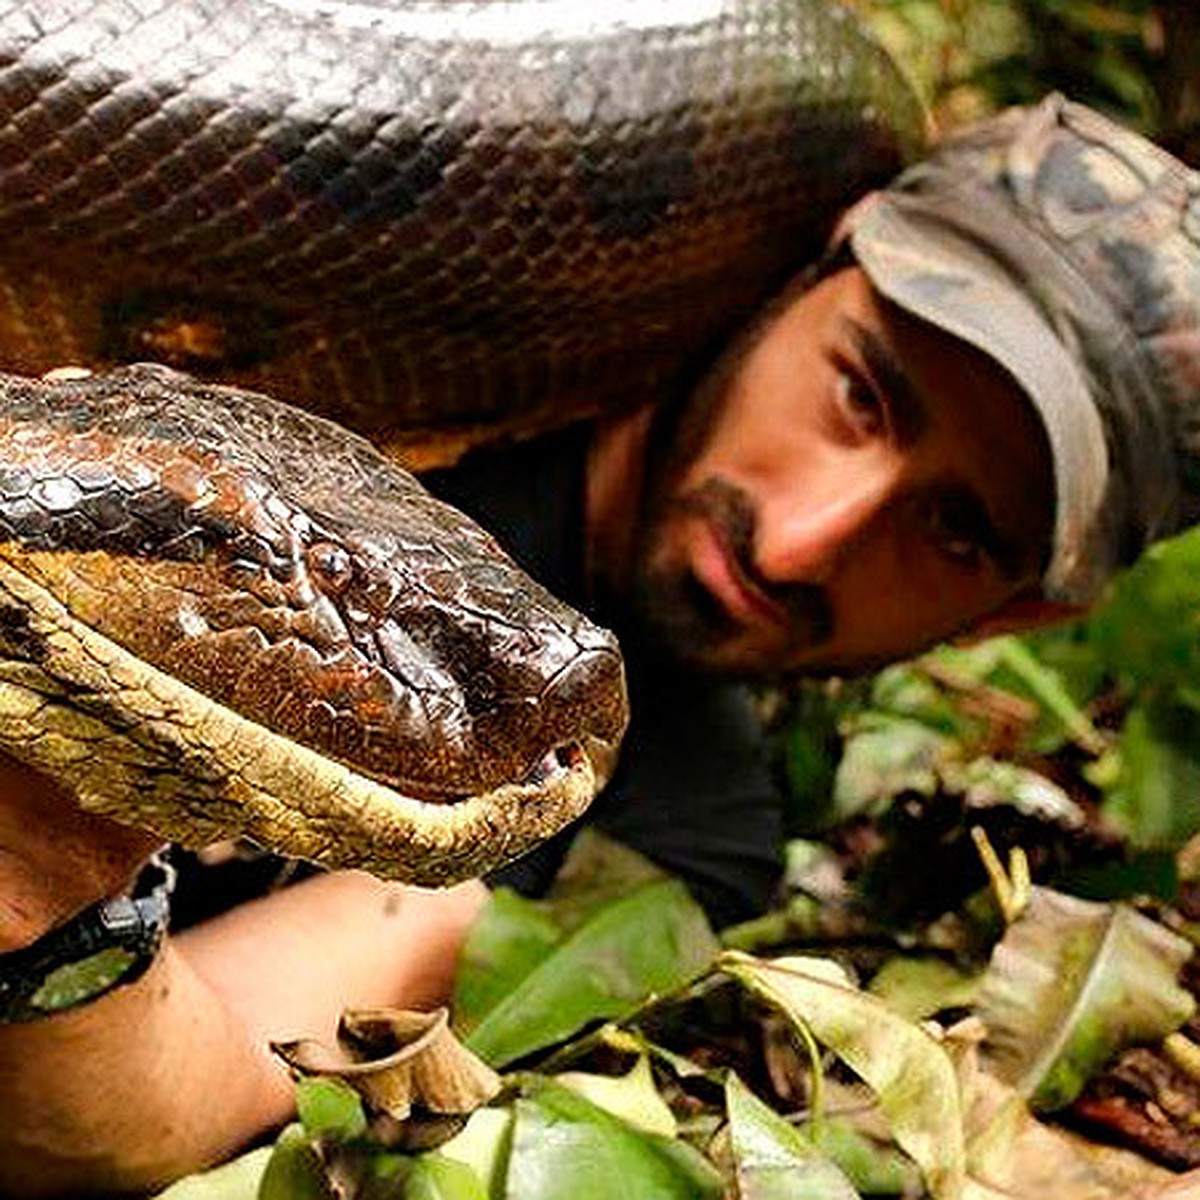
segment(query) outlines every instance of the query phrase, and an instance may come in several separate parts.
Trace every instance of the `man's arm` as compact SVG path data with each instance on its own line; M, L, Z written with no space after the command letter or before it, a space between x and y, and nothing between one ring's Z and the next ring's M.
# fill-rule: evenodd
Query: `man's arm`
M229 1155L253 1137L287 1119L292 1110L292 1085L267 1050L266 1041L310 1037L331 1041L343 1008L370 1005L432 1006L447 998L458 949L487 892L479 883L440 892L426 892L381 882L356 871L313 878L167 940L156 962L142 978L74 1011L28 1024L0 1025L0 1093L5 1101L0 1125L0 1195L52 1195L75 1189L105 1191L151 1187ZM8 819L0 822L0 888L4 949L27 943L57 919L124 885L146 851L146 838L85 815L31 774L3 765L0 774ZM57 857L46 852L51 839L64 853ZM18 809L37 815L22 826Z

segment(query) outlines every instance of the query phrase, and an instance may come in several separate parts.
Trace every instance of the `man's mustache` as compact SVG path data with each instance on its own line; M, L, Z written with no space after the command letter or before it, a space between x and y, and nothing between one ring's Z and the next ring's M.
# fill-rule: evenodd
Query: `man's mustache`
M786 613L792 626L807 644L821 643L831 638L834 630L834 616L827 592L821 585L803 582L779 583L765 579L759 571L755 558L755 536L758 518L754 503L747 494L735 485L718 477L711 477L697 487L677 498L675 504L680 512L704 518L713 525L727 547L738 569L751 584Z

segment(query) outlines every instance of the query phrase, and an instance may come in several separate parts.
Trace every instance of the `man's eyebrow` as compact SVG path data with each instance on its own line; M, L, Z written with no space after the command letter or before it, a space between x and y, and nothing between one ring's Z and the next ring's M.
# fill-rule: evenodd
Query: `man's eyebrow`
M861 357L874 384L881 392L888 409L891 424L897 441L903 446L913 443L929 424L927 404L918 393L903 367L890 348L873 330L850 317L842 317L845 332Z

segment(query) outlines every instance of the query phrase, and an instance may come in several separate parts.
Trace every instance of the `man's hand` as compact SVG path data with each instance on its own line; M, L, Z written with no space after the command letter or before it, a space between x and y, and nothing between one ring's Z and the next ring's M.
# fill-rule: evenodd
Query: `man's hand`
M40 1021L0 1026L0 1089L6 1097L6 1120L0 1124L0 1195L40 1196L153 1188L230 1154L292 1113L293 1090L286 1073L266 1048L269 1041L309 1037L332 1042L342 1009L377 1005L430 1006L446 1001L459 948L487 893L480 883L467 883L443 892L425 892L379 881L359 872L340 872L307 880L166 940L156 961L143 977L79 1008ZM0 953L27 944L76 911L127 886L161 839L84 812L43 776L6 758L0 758Z
M160 837L81 810L52 780L6 756L0 755L0 953L23 946L37 939L51 927L98 900L120 893L129 885L146 859L163 844Z

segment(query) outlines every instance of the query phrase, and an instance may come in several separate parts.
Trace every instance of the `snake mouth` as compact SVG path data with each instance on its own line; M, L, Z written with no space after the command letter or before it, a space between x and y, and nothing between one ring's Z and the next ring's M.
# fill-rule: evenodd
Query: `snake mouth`
M518 791L533 794L555 791L571 778L586 774L593 778L596 791L601 790L608 782L615 768L619 754L620 736L612 738L589 733L560 743L548 749L523 776L513 779L509 785ZM460 790L452 792L371 773L348 763L349 768L358 771L364 776L414 801L432 806L451 807L476 803L495 788L483 793Z
M524 697L475 715L450 764L436 737L426 733L418 750L398 757L399 771L381 769L367 756L339 757L347 766L404 795L433 805L458 806L508 783L525 791L552 790L567 776L586 766L601 788L611 776L628 717L623 663L600 630L581 651L573 638L560 640L576 649L536 690L526 679Z
M587 755L581 743L577 741L558 746L548 751L520 782L523 787L541 787L550 784L573 767L577 767Z
M586 762L596 777L598 787L602 787L608 782L616 763L618 748L616 743L593 736L589 736L562 744L548 751L521 783L527 787L540 787L549 785L569 772L577 770Z
M511 781L511 786L530 793L559 787L567 777L585 770L595 776L597 788L603 787L610 777L618 754L617 744L595 736L585 736L561 743L546 751L524 775ZM472 803L485 793L440 788L365 770L356 764L346 763L349 768L413 801L434 806L450 807Z

